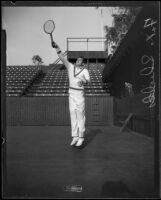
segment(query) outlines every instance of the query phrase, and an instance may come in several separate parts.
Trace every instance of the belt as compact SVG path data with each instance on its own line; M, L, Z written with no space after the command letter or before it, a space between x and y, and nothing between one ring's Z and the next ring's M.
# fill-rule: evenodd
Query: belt
M80 90L80 91L84 91L84 89L75 88L71 87L69 87L69 89Z

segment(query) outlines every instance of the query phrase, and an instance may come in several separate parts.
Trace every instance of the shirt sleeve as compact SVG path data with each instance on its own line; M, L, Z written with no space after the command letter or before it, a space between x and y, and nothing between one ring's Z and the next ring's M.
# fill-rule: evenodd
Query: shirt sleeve
M89 73L87 69L84 69L84 74L85 78L89 83L90 81L90 77Z
M70 67L69 66L69 62L64 56L62 53L59 53L58 56L61 61L62 61L66 68Z

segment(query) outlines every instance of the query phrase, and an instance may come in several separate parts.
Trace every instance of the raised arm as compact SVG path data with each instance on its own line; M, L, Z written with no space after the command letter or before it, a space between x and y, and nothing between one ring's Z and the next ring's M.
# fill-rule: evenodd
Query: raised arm
M69 61L64 57L60 48L55 42L52 42L52 47L56 49L58 56L65 66L68 67L69 65Z

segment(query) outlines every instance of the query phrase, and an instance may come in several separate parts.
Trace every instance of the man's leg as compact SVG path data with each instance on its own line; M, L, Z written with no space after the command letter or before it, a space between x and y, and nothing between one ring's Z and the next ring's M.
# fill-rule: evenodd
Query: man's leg
M84 96L81 96L80 99L80 103L78 107L77 108L77 116L79 131L79 140L76 146L81 146L84 141L85 127L85 119L86 121L85 114L85 100Z
M85 118L86 120L85 115L85 110L84 109L82 110L77 110L77 116L79 131L79 137L84 137L85 129Z
M79 136L78 132L79 134L78 127L77 118L77 114L76 110L70 110L71 125L71 136L73 137L77 137Z
M77 114L75 105L75 101L73 99L71 93L69 96L69 109L70 113L71 125L71 136L73 137L73 141L72 141L71 145L73 145L78 141L79 137L77 118Z

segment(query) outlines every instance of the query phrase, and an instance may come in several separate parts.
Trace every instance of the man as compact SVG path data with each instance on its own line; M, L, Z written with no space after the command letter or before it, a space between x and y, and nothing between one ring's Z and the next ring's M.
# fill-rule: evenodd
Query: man
M114 54L116 50L116 46L114 45L112 45L111 48L111 52L108 57L107 60L107 62L109 62Z
M104 83L111 82L110 77L109 78L111 71L110 64L109 63L114 54L116 50L116 46L114 45L112 45L110 51L111 49L111 52L108 56L107 60L106 61L106 66L103 70L102 82Z
M52 42L52 47L56 49L58 56L65 66L68 72L69 82L69 105L71 124L71 133L73 140L72 138L71 146L76 145L77 147L82 145L84 141L85 127L85 105L84 88L84 84L86 84L90 82L90 78L88 70L84 68L84 59L83 57L79 57L74 65L67 60L63 55L61 51L59 46L54 42Z

